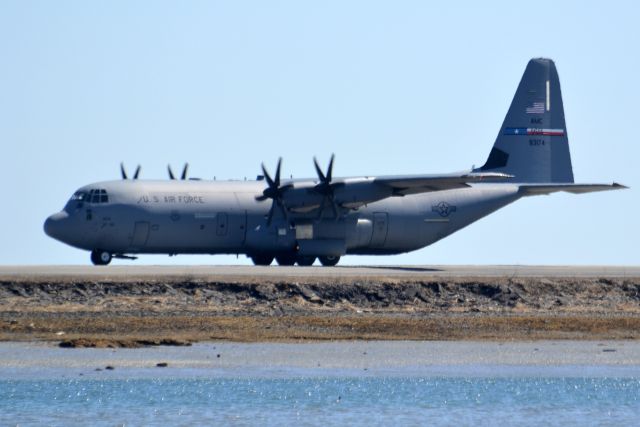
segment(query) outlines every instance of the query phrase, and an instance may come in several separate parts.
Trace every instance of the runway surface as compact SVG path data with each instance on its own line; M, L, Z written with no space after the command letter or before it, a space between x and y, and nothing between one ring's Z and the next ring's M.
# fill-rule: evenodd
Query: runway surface
M393 266L381 266L293 267L271 266L267 267L249 266L154 266L142 265L120 266L40 266L0 266L0 280L35 278L52 278L83 277L95 279L143 279L173 277L188 277L194 279L218 279L252 277L264 277L272 280L280 278L304 278L383 277L417 278L436 277L454 278L477 277L541 277L558 278L569 277L576 278L599 277L622 278L640 277L640 266L548 266L502 265L477 266L467 265Z

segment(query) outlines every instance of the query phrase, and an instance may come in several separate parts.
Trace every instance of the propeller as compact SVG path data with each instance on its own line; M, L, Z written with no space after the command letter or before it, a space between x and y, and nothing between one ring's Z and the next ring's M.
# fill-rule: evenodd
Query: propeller
M120 167L121 175L123 180L125 180L129 179L126 172L123 162L121 162ZM141 166L137 165L132 180L137 180L141 171Z
M186 180L187 178L188 169L189 165L188 163L185 163L182 172L180 179L182 180ZM169 177L171 180L175 180L176 178L173 173L170 165L168 165L167 168L169 176Z
M267 183L267 187L263 192L263 194L255 197L256 201L263 201L267 199L272 199L273 201L267 216L267 225L271 225L273 216L276 206L280 209L284 217L288 220L287 208L286 207L283 196L285 191L293 185L289 184L284 186L280 186L280 175L282 158L279 157L276 170L275 178L272 178L265 167L264 163L261 165L264 177Z
M326 174L321 169L316 158L314 156L314 165L320 182L313 188L315 192L322 195L323 197L319 210L319 214L318 218L322 217L327 200L331 205L335 220L337 220L339 216L337 203L335 202L334 193L336 187L341 185L341 183L332 183L332 173L335 155L332 153Z

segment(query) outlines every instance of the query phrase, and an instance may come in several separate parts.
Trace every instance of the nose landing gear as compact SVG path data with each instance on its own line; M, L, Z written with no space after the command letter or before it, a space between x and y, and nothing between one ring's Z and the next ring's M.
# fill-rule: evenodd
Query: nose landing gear
M106 251L100 250L93 250L91 253L91 260L94 265L107 265L111 262L112 258L112 254Z

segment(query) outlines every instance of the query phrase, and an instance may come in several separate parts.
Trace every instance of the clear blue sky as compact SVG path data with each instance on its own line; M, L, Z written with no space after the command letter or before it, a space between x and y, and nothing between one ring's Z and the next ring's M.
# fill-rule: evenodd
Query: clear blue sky
M285 172L298 177L313 176L312 155L326 162L333 151L336 155L335 175L429 173L457 171L485 162L528 59L540 56L554 58L560 75L576 182L621 182L634 188L624 191L576 196L562 194L524 199L421 251L395 257L373 258L346 257L347 263L422 264L639 264L640 148L636 127L640 102L640 12L637 2L538 1L534 2L382 2L104 1L4 1L0 3L0 126L1 162L0 264L88 264L88 254L48 238L41 229L45 217L59 210L77 187L92 182L117 178L120 160L131 169L141 162L144 178L165 178L167 162L177 169L188 160L192 176L217 179L255 177L262 160L272 167L281 155ZM173 258L143 255L139 263L247 263L245 258L180 256Z

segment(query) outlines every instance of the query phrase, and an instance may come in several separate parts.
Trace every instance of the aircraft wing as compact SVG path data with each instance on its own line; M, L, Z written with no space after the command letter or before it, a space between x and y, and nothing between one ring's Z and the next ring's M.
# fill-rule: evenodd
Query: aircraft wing
M334 210L339 206L350 209L356 209L361 206L391 197L469 187L470 184L485 181L494 182L513 177L505 173L489 172L464 172L460 173L429 175L407 175L368 177L339 178L328 184L323 184L316 181L284 181L282 188L284 189L283 195L285 204L290 211L304 213L318 209L323 210L326 202L332 205Z
M593 192L625 189L629 188L616 182L609 184L576 184L572 183L560 184L524 184L519 186L520 190L526 194L524 195L547 195L556 192L567 192L575 194L579 194Z
M474 183L512 178L512 176L504 173L474 172L466 172L464 173L458 173L439 175L414 175L378 177L373 180L374 184L386 186L393 190L393 195L398 196L421 193L469 187L469 183Z

